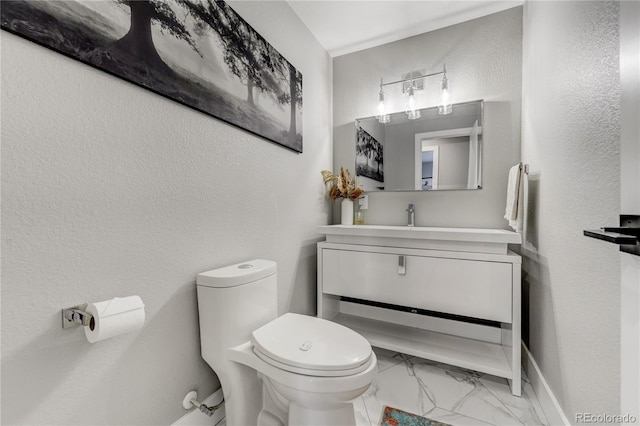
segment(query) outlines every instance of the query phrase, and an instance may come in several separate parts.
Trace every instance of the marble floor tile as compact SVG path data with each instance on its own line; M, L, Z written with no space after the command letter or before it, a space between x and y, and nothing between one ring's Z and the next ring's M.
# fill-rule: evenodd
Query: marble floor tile
M370 418L365 405L362 397L360 397L353 402L356 421L356 426L369 426L376 423Z
M441 408L434 408L434 409L424 414L424 416L436 421L452 425L459 426L482 426L491 425L488 423L486 423L478 419L465 416L461 414L452 412Z
M432 400L433 399L429 394L429 388L424 386L420 378L415 377L415 373L408 362L403 362L386 369L378 373L371 386L363 396L366 409L372 422L377 422L384 406L387 405L405 411L418 414L426 412L436 407Z
M379 372L370 388L357 403L362 421L368 416L371 425L377 425L384 406L388 405L399 409L428 417L432 419L453 425L492 425L501 426L534 425L547 426L548 422L526 376L523 371L523 397L516 397L512 395L506 379L439 363L375 348L379 361ZM363 406L367 414L361 412Z
M542 425L547 426L548 422L545 415L528 379L523 380L522 397L517 397L511 394L509 385L502 379L494 376L486 375L479 379L482 384L486 388L507 407L509 411L519 419L524 425Z
M377 359L378 369L378 373L401 363L405 362L405 359L410 358L409 356L395 352L390 351L385 349L377 348L376 347L375 352Z

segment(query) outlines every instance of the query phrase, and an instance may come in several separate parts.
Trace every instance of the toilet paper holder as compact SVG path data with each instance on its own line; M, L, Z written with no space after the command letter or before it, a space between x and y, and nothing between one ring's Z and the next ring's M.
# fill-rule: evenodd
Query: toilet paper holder
M65 329L80 326L90 326L93 316L86 311L88 305L89 304L85 303L80 305L64 309L62 309L62 328Z

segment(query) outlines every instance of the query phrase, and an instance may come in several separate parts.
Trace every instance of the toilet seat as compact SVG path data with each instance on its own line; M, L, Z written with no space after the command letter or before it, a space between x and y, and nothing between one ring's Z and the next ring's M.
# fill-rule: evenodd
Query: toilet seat
M354 375L367 369L372 361L372 350L368 341L359 334L348 328L324 319L291 313L287 313L252 332L251 339L254 352L260 359L277 368L298 374L321 377L338 377Z
M371 357L367 362L354 368L345 370L325 370L302 368L283 363L276 360L263 353L254 346L253 350L256 355L262 360L271 365L279 369L293 373L307 376L326 377L342 377L354 375L366 370L370 365L372 361Z

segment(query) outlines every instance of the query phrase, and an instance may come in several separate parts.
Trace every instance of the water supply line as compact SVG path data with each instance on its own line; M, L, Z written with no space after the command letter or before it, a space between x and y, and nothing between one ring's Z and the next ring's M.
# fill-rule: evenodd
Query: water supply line
M183 407L186 409L190 409L193 405L203 413L210 417L214 415L215 411L224 405L224 398L217 404L213 406L208 406L198 401L197 400L197 391L190 391L185 397L183 401Z

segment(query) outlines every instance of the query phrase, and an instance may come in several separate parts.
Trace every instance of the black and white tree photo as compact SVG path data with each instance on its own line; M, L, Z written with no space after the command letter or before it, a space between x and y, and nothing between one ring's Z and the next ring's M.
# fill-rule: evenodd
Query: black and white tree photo
M379 182L384 182L384 172L383 168L384 162L383 145L361 127L358 126L356 138L356 176L364 176L373 179Z
M224 1L200 0L109 0L49 1L3 0L0 11L2 29L23 37L124 79L185 105L215 117L298 152L302 152L302 74L245 21Z

